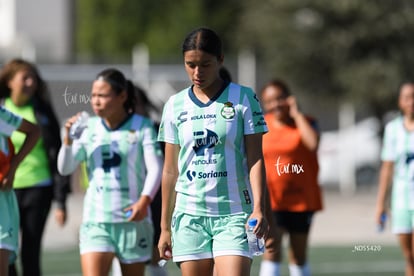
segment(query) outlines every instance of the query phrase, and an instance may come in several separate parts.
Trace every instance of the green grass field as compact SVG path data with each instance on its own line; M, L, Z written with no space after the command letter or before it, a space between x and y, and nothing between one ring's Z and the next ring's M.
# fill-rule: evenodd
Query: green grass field
M309 257L312 273L315 276L319 275L358 276L376 275L381 276L403 275L404 269L404 265L399 248L390 246L386 247L377 248L373 251L363 247L347 246L333 247L312 247L309 252ZM43 271L45 276L70 276L81 275L78 251L77 248L65 251L46 251L43 256ZM261 258L256 256L253 263L251 273L252 276L258 275ZM179 269L172 263L168 263L169 276L176 276L180 275ZM288 269L285 262L282 269L282 275L288 275Z

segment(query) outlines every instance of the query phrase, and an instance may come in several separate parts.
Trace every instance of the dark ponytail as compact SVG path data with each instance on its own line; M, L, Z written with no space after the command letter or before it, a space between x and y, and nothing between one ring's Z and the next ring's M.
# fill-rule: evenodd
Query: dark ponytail
M127 95L127 99L124 104L124 107L128 114L133 113L135 112L136 100L135 89L133 83L129 80L127 80L127 90L126 88Z
M124 104L125 111L129 114L135 112L136 97L134 91L134 86L131 81L126 79L124 75L117 69L110 68L104 70L97 75L97 80L102 80L108 83L111 87L114 92L118 95L125 91L127 95L127 99Z

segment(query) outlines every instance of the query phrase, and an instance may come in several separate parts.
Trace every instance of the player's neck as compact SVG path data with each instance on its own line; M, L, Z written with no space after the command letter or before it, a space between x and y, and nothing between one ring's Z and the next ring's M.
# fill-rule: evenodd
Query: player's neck
M213 83L209 86L204 88L200 88L195 86L193 86L193 92L196 97L201 101L205 103L209 101L218 93L219 93L222 88L223 84L223 80L219 79Z
M112 116L105 118L102 119L104 120L106 125L111 129L115 129L119 127L126 119L128 116L129 115L125 112L121 112L113 114L112 115Z
M23 95L15 95L13 92L10 96L11 101L15 106L20 107L24 106L30 102L30 98L27 97Z

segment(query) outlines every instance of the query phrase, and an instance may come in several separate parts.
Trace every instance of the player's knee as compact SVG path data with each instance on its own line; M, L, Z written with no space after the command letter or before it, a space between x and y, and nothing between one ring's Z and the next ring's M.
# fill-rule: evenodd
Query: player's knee
M403 254L405 262L408 264L409 264L414 267L414 256L413 252L408 252L404 254Z
M292 255L290 261L290 263L300 266L304 266L302 265L306 264L306 256L304 255Z
M306 264L306 260L304 259L302 260L296 260L295 264L299 266L302 266Z
M268 238L266 241L266 253L270 255L280 255L281 247L280 243L275 239L273 238Z

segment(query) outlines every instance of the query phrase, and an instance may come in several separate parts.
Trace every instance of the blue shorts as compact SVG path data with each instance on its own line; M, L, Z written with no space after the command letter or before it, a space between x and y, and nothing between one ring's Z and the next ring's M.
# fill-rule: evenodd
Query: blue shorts
M179 262L213 258L218 256L231 255L245 256L251 258L247 242L246 229L246 223L248 214L237 214L233 215L212 217L202 216L195 216L178 212L174 212L172 219L172 244L173 262Z
M145 219L138 222L112 223L82 223L80 230L80 253L83 254L93 252L114 252L121 263L129 264L139 262L146 262L151 259L153 246L153 228L152 224L149 220Z

